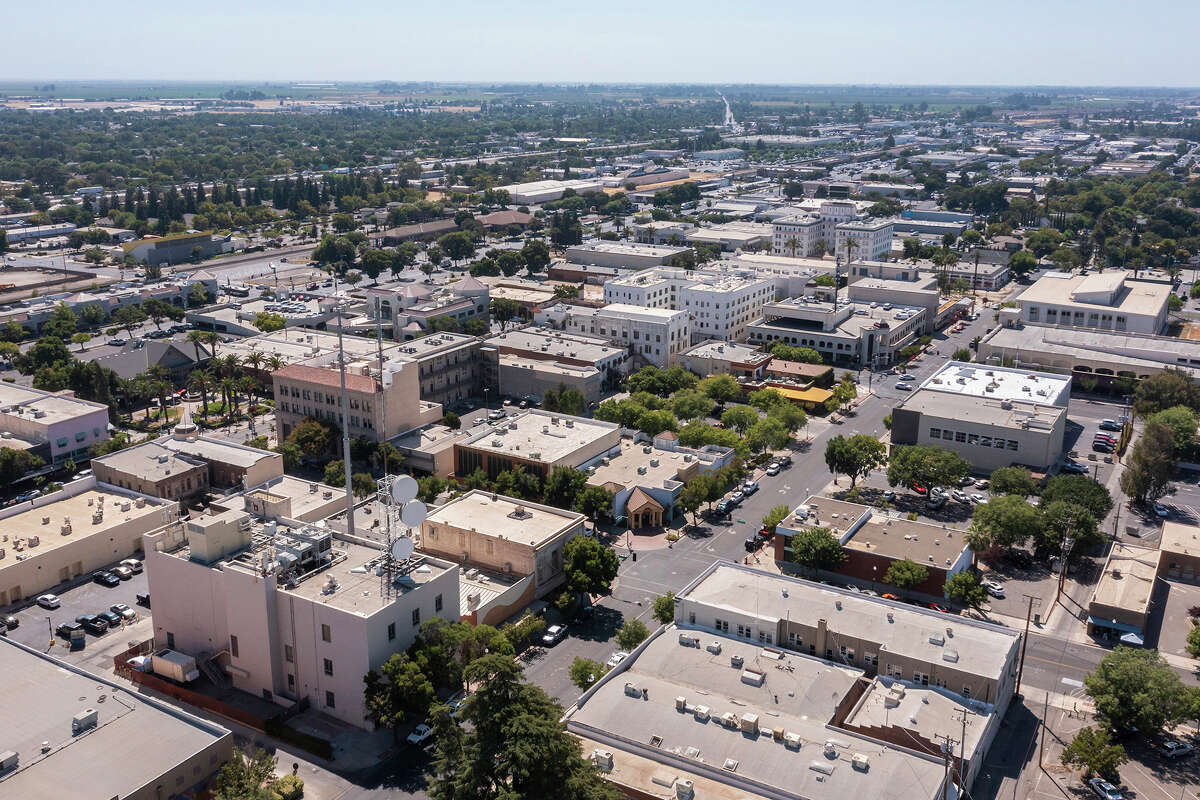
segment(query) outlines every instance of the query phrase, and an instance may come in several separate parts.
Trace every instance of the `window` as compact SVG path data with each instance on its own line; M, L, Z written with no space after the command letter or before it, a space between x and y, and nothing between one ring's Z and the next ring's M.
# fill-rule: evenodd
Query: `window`
M800 649L803 644L802 637L795 632L789 632L788 637L789 647L793 649Z
M396 635L396 627L394 622L388 624L387 631L387 637L389 641L394 640Z
M420 608L414 608L412 612L412 625L417 627L420 623Z
M864 653L864 664L871 667L876 666L878 662L877 654L873 653Z
M933 439L940 439L942 432L940 428L930 428L929 436Z
M325 696L325 703L326 707L331 708L335 708L335 694L331 691L326 691Z
M443 608L443 595L439 594L435 596L435 612L440 612Z
M166 636L168 649L175 649L175 638L173 632L167 632Z
M289 673L287 675L287 686L289 692L294 692L295 688L295 678L293 674Z
M76 442L80 442L84 441L87 437L86 432L77 432L75 435Z
M965 442L967 437L966 433L962 431L956 431L955 434L955 442Z
M714 628L720 632L729 633L729 623L726 621L718 619L714 619Z
M329 624L321 624L321 635L322 641L327 642L331 642L331 632Z
M752 638L752 630L751 626L739 624L737 626L737 636L741 638Z
M237 658L239 657L239 645L237 636L230 634L230 653L232 657Z
M962 693L963 696L968 698L971 697L971 687L967 685L964 685Z
M758 641L769 645L773 643L773 639L772 634L768 633L765 631L760 630L758 634Z
M1015 440L1008 440L1007 445L1007 449L1014 451L1018 451L1018 442Z
M284 648L285 661L288 663L294 663L294 651L292 645L285 645Z
M323 670L325 675L329 676L333 676L333 663L331 659L325 658L323 661Z

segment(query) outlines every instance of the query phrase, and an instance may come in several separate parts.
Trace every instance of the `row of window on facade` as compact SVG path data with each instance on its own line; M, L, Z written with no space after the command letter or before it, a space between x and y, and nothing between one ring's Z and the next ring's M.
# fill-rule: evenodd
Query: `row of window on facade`
M279 385L280 396L288 396L289 392L292 398L307 400L333 406L340 406L340 398L332 394L318 391L311 391L307 389L301 389L295 386ZM349 407L353 410L363 410L371 413L371 403L367 401L362 401L352 396L349 399Z
M1015 440L1009 440L1004 438L987 436L960 431L931 427L929 434L930 438L996 449L1006 449L1014 451L1019 450L1019 442Z
M1045 312L1045 322L1051 323L1072 324L1077 326L1110 327L1114 321L1114 315L1095 312L1089 312L1062 310L1060 315L1059 309L1047 308ZM1031 322L1040 322L1040 308L1036 306L1028 306L1028 317ZM1127 321L1126 317L1122 315L1115 315L1115 324L1118 329L1124 329Z

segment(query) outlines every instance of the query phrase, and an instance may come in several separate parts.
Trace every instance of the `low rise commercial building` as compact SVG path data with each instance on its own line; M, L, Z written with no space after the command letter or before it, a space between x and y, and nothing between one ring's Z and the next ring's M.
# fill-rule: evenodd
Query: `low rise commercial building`
M935 329L941 304L941 294L936 276L929 274L918 274L911 280L894 280L875 278L861 278L849 284L846 291L848 297L852 300L878 305L893 304L924 309L922 333L932 333Z
M145 538L145 566L154 603L155 644L194 656L207 674L225 675L233 687L289 708L301 703L356 726L371 728L364 705L363 676L412 644L422 622L437 616L452 622L459 620L458 566L421 554L396 565L379 548L337 538L326 528L257 521L244 511L232 510L160 528ZM381 565L386 569L382 578L375 571Z
M215 774L233 755L235 745L233 732L148 695L128 690L128 686L8 639L0 640L0 672L5 676L6 698L0 710L0 727L5 733L4 769L0 773L0 795L12 798L56 798L72 800L99 797L126 800L158 800L165 797L196 796L208 789Z
M500 396L542 398L548 390L557 390L560 386L578 390L591 402L597 402L630 371L632 360L628 348L613 346L605 339L535 326L529 326L508 331L488 337L479 345L483 383Z
M772 358L767 364L764 371L764 376L768 381L800 383L828 387L833 385L833 368L825 364L816 364Z
M82 460L87 458L91 445L110 439L108 406L75 397L72 391L49 392L8 383L0 383L0 430L31 443L44 444L48 449L50 463L59 464L69 459Z
M784 569L795 568L790 541L798 532L815 527L826 528L838 539L846 558L833 572L868 588L888 585L885 577L889 568L898 561L913 561L928 571L928 578L919 585L909 587L912 591L936 597L944 596L944 584L952 575L970 568L973 555L965 540L963 532L879 513L868 506L824 497L810 496L777 526L774 541L775 559Z
M1137 646L1144 646L1146 626L1149 617L1151 601L1160 567L1160 559L1166 552L1114 541L1104 568L1088 606L1087 631L1091 637Z
M798 800L833 800L853 796L935 800L955 791L947 783L958 778L967 791L982 767L1013 693L1021 635L987 623L955 619L952 626L934 612L718 561L676 597L674 624L660 631L582 696L566 714L567 730L579 736L604 774L631 796L656 796L669 788L677 796L728 796ZM947 763L939 739L959 727L966 714L969 734Z
M495 424L484 426L467 439L455 444L455 474L465 477L480 469L491 478L518 465L544 480L554 466L576 467L598 456L615 450L620 445L620 428L614 423L533 409L501 420Z
M1160 282L1139 280L1122 270L1085 275L1061 272L1049 272L1017 297L1020 322L1053 325L1155 335L1160 333L1165 325L1171 286Z
M509 193L511 203L521 205L539 204L560 199L568 189L573 190L576 194L598 191L603 187L599 181L592 179L562 180L549 179L494 187Z
M172 234L160 237L148 236L138 240L124 242L121 246L126 256L131 257L141 264L162 265L179 264L209 258L215 255L233 252L235 245L231 236L220 237L210 232L194 232L188 233Z
M769 365L773 360L771 355L753 346L715 339L711 339L694 346L680 355L679 363L695 374L703 376L722 374L728 374L737 378L762 379Z
M613 303L600 308L590 308L578 306L562 306L547 310L541 319L551 323L558 317L563 328L572 333L599 337L629 350L633 357L633 367L648 364L664 368L674 364L682 351L691 345L691 316L687 311L642 307L621 303Z
M884 258L890 253L893 234L893 219L857 219L838 224L835 228L834 253L842 256L848 263L860 258L874 260Z
M897 362L903 349L914 343L925 329L925 310L919 307L870 302L843 300L837 303L802 296L788 301L763 305L763 317L748 326L748 342L764 346L776 341L814 349L834 365L881 368Z
M142 535L176 519L179 512L178 504L112 485L97 483L95 475L66 485L62 490L0 510L0 594L0 607L15 604L53 589L57 586L131 556L142 548Z
M568 262L606 267L621 267L635 269L667 265L673 257L687 252L688 248L682 246L648 245L620 242L595 241L569 247L566 251L566 258Z
M950 361L893 409L892 445L928 445L953 451L971 463L975 469L985 472L1016 463L1040 472L1056 464L1062 455L1071 380L1062 375Z
M441 219L388 228L374 238L378 246L385 247L392 247L409 241L432 241L443 235L459 230L459 225L452 219Z
M511 581L504 591L490 598L468 591L460 596L463 617L475 624L498 625L534 601L558 589L565 581L563 550L567 542L584 532L585 517L581 514L475 489L432 511L420 527L419 551L458 562L466 576L477 582L481 576L496 574Z
M442 332L406 341L395 350L395 354L417 361L421 400L448 406L479 395L482 374L479 338L465 334Z
M714 245L726 252L756 248L770 245L773 230L771 224L739 221L734 221L715 225L698 227L685 236L686 241L693 245Z

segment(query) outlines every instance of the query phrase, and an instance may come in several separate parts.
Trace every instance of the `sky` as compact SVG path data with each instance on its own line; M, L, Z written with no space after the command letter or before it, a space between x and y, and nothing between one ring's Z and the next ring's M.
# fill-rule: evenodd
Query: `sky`
M52 0L50 11L39 3L4 3L2 80L186 80L361 81L714 83L960 85L1200 86L1200 48L1193 43L1200 24L1198 0L1017 0L793 1L735 0L614 0L553 2L470 0L218 0L150 3L125 0Z

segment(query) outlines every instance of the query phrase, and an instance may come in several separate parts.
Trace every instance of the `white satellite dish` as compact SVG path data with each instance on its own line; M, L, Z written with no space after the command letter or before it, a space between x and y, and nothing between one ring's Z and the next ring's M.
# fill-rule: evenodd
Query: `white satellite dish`
M394 479L391 489L391 494L394 501L398 503L406 503L412 500L417 496L418 488L418 482L409 475L403 475Z
M404 524L409 527L415 527L420 525L425 519L427 515L427 508L425 504L419 501L406 502L401 509L401 519Z
M391 547L391 554L396 560L403 561L411 557L414 551L414 543L412 539L407 537L400 537L394 541Z

